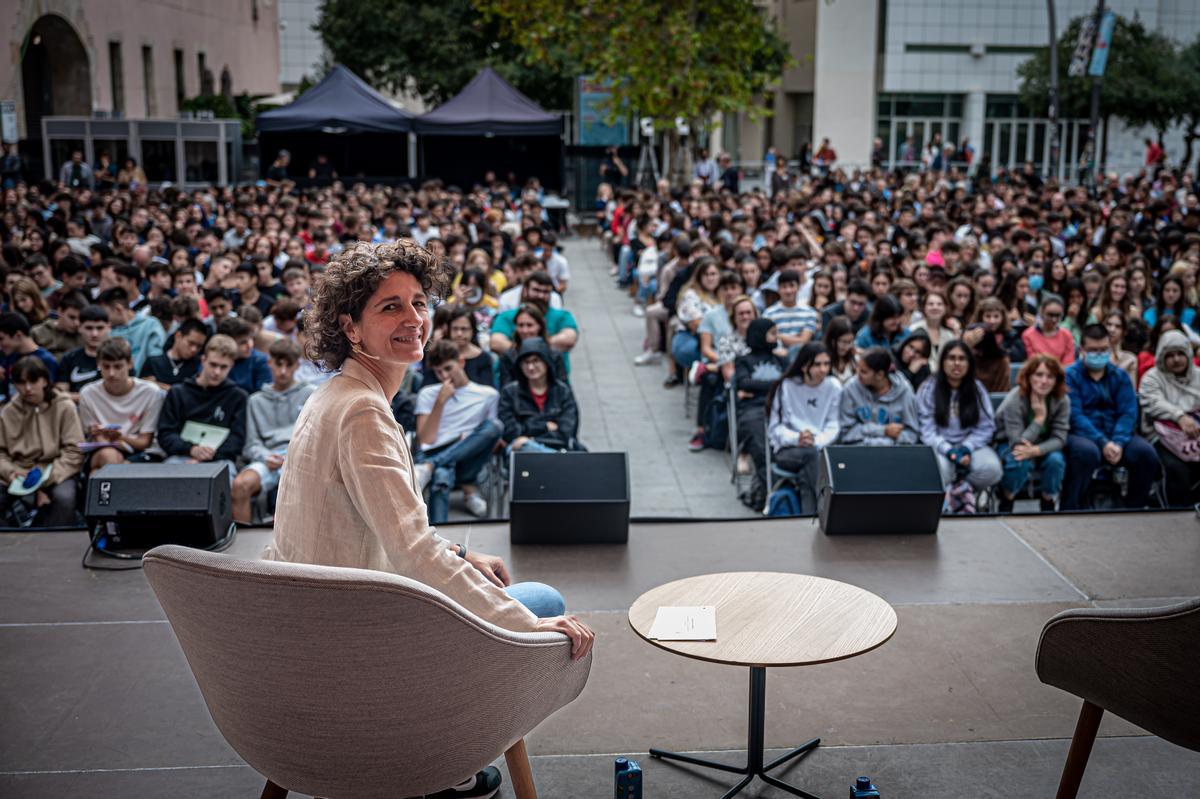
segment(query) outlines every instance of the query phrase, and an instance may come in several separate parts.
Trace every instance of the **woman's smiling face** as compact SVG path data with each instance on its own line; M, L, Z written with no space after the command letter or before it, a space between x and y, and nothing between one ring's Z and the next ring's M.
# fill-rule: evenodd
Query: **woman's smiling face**
M399 363L413 363L420 360L431 333L431 323L428 308L428 297L416 278L405 272L394 272L386 277L368 300L358 322L349 324L358 331L360 346L367 353L388 362Z

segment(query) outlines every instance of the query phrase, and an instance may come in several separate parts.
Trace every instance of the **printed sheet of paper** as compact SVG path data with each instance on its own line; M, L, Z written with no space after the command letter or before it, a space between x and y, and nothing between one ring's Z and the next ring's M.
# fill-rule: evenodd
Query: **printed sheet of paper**
M192 444L217 449L222 445L229 435L229 429L187 420L180 434L182 439Z
M655 640L672 641L716 641L716 623L715 606L699 606L697 607L659 607L648 637Z

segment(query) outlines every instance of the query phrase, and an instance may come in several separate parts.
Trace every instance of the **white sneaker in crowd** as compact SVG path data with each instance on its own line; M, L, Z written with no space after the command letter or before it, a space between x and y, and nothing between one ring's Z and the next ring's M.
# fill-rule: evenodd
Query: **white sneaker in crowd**
M645 310L643 306L639 304L634 304L632 311L634 317L641 318L645 317Z
M696 360L688 370L687 381L692 385L699 385L703 376L708 370L706 364L701 360Z
M486 501L479 493L474 493L464 498L464 503L467 511L472 515L478 518L482 518L486 517L488 510L488 505Z
M634 359L635 366L644 366L654 364L661 363L662 353L654 351L645 351Z

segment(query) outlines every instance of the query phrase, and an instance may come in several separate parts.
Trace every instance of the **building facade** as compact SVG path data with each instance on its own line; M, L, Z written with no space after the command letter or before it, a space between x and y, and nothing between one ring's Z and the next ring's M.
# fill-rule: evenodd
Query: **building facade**
M761 2L764 13L776 19L799 65L785 74L777 91L767 102L775 117L755 123L745 115L724 120L720 143L742 161L758 161L769 145L792 157L806 141L815 145L829 136L843 164L868 164L874 137L882 139L888 166L906 166L907 156L920 153L936 133L944 142L958 144L967 139L978 157L986 155L994 166L1014 166L1031 160L1039 170L1048 162L1049 140L1045 109L1026 109L1019 104L1017 66L1049 43L1046 0L789 0ZM1199 0L1106 0L1106 7L1127 18L1137 15L1146 26L1181 42L1191 42L1200 32ZM1125 171L1141 167L1146 131L1128 130L1115 118L1109 123L1107 157L1109 171ZM1073 179L1087 130L1087 120L1063 120L1060 127L1060 175ZM1059 34L1074 17L1095 12L1095 0L1054 0ZM1166 140L1168 160L1182 156L1182 135L1173 130Z

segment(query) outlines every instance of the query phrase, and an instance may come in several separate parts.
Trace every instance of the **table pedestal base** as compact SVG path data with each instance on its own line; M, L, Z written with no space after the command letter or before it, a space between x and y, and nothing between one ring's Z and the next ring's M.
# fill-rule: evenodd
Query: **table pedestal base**
M747 763L745 767L737 767L663 750L651 748L648 752L652 757L680 762L744 776L742 780L723 795L722 799L729 799L743 790L757 777L768 784L804 799L819 799L813 795L770 776L768 772L783 764L816 748L821 740L816 738L764 765L765 687L767 670L763 667L750 667L749 723L748 730Z

